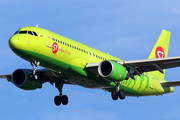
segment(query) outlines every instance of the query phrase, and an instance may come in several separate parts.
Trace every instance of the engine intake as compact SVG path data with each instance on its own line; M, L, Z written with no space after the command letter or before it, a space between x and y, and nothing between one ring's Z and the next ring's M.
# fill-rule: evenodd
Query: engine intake
M30 80L30 76L32 73L32 72L26 69L18 69L14 71L11 78L12 83L16 86L24 90L34 90L38 88L40 88L41 84L39 81L40 80Z
M125 67L121 65L114 61L110 61L106 60L102 62L101 62L99 66L98 67L98 72L100 76L107 80L111 82L117 81L121 81L127 78L127 73L128 73Z

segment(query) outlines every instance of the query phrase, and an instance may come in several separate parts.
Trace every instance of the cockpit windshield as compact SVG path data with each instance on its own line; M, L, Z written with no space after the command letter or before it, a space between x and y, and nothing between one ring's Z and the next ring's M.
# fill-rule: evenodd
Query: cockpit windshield
M27 34L27 31L19 31L19 34Z
M28 31L28 34L33 35L32 31Z
M20 31L16 31L14 34L14 35L17 34L27 34L35 36L39 36L38 35L37 33L33 31L21 30Z

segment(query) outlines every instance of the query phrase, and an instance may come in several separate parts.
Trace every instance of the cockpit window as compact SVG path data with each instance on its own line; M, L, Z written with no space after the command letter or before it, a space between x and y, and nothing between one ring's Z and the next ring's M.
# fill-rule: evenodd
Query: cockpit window
M33 34L36 36L38 36L36 32L33 31Z
M19 31L19 34L27 34L27 31Z
M30 31L28 31L28 34L32 35L34 34Z
M15 35L16 34L27 34L35 36L39 36L38 35L36 32L32 31L23 30L21 31L17 31L13 34Z

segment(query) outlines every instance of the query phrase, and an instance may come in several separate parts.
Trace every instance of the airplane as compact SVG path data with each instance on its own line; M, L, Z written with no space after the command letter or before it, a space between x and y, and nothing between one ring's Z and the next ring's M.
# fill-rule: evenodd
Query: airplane
M32 65L32 69L16 69L13 73L7 74L0 74L0 78L4 78L11 82L16 86L21 89L26 90L34 90L42 87L43 83L48 82L56 87L60 94L54 97L54 102L56 106L63 105L67 105L69 100L67 95L63 95L63 88L64 84L78 85L86 88L95 89L101 89L110 92L112 100L117 100L118 98L122 100L127 96L132 96L136 97L156 95L160 95L173 92L175 86L180 86L180 81L173 81L169 82L164 79L166 69L172 68L180 66L180 56L174 57L168 57L169 44L170 40L171 33L163 29L147 59L137 60L123 60L108 54L65 37L45 29L36 26L36 27L29 26L27 27L23 27L19 29L10 37L9 42L9 46L14 53L23 59L27 61ZM43 68L37 70L38 66L42 66Z

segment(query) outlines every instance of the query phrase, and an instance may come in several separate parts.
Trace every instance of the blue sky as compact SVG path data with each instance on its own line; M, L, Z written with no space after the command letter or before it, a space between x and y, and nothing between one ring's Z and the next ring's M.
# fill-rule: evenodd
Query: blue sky
M180 15L179 0L153 0L149 1L139 0L132 1L128 0L77 0L45 0L15 0L8 0L4 1L0 0L0 5L0 34L1 32L0 39L0 53L1 57L0 62L0 73L10 73L19 68L32 68L28 62L20 58L13 53L8 46L8 38L18 29L27 26L35 26L37 23L41 27L52 31L105 52L108 52L113 55L122 59L131 60L146 59L162 29L170 30L172 33L169 56L180 56L179 48L180 44L180 33ZM93 119L114 120L129 120L133 119L142 120L157 120L161 119L166 120L175 120L180 119L179 112L180 88L175 88L175 92L161 96L154 96L137 98L135 97L128 97L122 101L112 101L109 93L102 90L94 89L88 89L77 86L69 85L65 85L63 91L68 95L70 100L67 106L56 107L53 102L54 96L58 94L58 90L53 86L47 83L40 89L33 91L24 91L19 89L9 82L1 78L0 83L0 119L12 120L19 120L23 119L30 120L36 119L41 120L47 120L52 119L57 120L61 119L74 120L89 120ZM174 69L167 70L166 79L170 81L176 80L180 80L180 68L172 68Z

